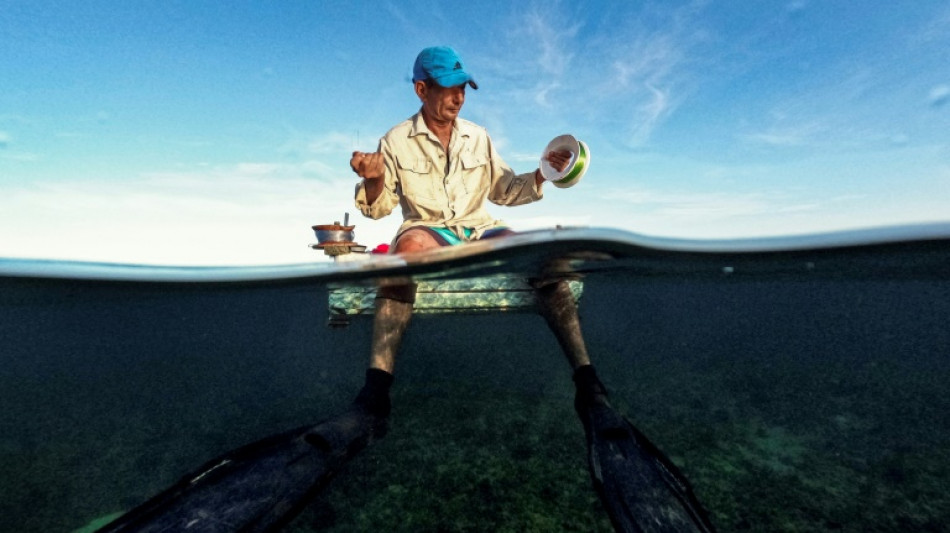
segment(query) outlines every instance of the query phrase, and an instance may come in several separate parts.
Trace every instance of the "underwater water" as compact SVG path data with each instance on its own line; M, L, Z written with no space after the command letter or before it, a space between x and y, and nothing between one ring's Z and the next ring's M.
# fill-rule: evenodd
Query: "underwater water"
M928 249L926 268L915 268L921 257L899 247L863 253L869 264L890 266L867 276L855 271L744 276L644 274L644 269L624 266L586 274L580 311L587 344L614 403L684 471L719 531L944 531L950 520L950 327L950 254L945 243ZM371 318L358 316L345 328L328 328L327 286L309 279L231 283L153 283L0 276L0 532L71 532L98 518L132 508L213 457L259 438L326 418L344 409L361 385L369 350ZM588 475L583 429L574 412L570 369L542 318L532 313L421 315L414 317L398 359L390 433L352 460L322 494L286 530L293 531L612 531Z

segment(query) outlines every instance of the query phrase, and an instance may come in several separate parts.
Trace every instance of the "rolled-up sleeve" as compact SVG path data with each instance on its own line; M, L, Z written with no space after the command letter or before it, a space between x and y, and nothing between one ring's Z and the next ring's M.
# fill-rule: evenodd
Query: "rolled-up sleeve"
M380 194L372 204L368 204L365 182L362 178L356 186L355 195L355 204L362 214L372 219L379 219L390 214L400 202L399 196L396 192L396 175L394 167L394 157L385 140L381 140L377 150L383 154L385 167L384 187Z

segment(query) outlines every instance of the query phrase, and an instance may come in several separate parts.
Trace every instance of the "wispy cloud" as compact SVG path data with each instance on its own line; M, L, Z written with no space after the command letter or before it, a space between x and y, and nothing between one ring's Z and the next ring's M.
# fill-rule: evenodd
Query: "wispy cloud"
M505 161L509 163L529 163L537 165L540 159L541 153L515 152L508 151L504 157Z
M254 188L256 184L261 184L268 189L272 187L271 183L286 183L307 180L311 183L330 182L343 179L354 179L345 161L335 161L332 165L317 159L308 159L303 161L292 163L260 162L241 162L229 165L216 166L185 171L146 172L141 175L139 183L149 183L153 186L164 186L172 190L177 190L186 195L192 192L206 192L201 187L208 187L219 190L222 195L227 195L231 191L246 191ZM221 190L221 184L229 184L225 190Z
M753 143L758 143L776 147L795 147L815 144L819 135L822 131L821 126L816 123L810 123L808 124L781 126L774 126L764 131L740 135L740 138Z
M39 154L31 152L7 151L0 152L0 160L12 161L22 163L30 163L38 161L41 159Z
M619 119L627 121L627 144L633 147L641 147L649 143L654 131L673 113L689 92L693 75L687 68L698 42L702 41L704 33L699 15L702 9L693 4L667 12L660 23L646 26L638 18L616 20L616 30L608 35L592 39L592 44L607 52L607 71L591 78L605 80L600 86L601 100L598 105L619 114Z
M540 107L550 108L554 107L552 102L550 101L549 94L554 91L560 88L561 84L557 82L548 82L540 85L535 88L535 95L534 100Z
M633 37L632 40L617 41L613 44L620 49L612 63L614 75L611 81L621 89L638 88L647 88L661 83L668 79L682 59L683 52L674 35L661 33L654 33L650 35Z
M884 66L864 64L844 67L843 71L827 77L817 77L802 83L794 90L782 90L761 98L757 103L764 111L750 111L735 136L747 145L777 148L793 148L808 149L809 153L863 150L892 143L902 137L906 140L906 130L915 126L907 119L919 104L908 99L912 94L898 88L900 81L886 73Z
M268 163L242 163L232 166L182 173L155 173L120 181L57 181L6 187L0 201L0 211L4 212L0 233L5 236L0 243L0 257L60 257L85 260L167 264L268 264L317 260L318 255L305 247L313 237L309 225L330 222L325 219L352 207L353 180L349 178L320 179L307 178L307 170ZM58 243L55 250L49 248L52 243Z
M592 221L593 217L589 215L573 215L565 216L544 215L540 216L527 216L523 217L515 216L506 216L505 219L507 223L518 231L523 231L555 228L556 226L575 227L592 225Z
M950 100L950 86L946 85L940 85L931 89L928 96L928 101L931 106L936 107L942 106Z
M29 125L35 123L35 119L29 116L21 114L9 113L0 114L0 124L7 123L22 125Z
M908 32L912 43L921 46L932 46L942 41L946 41L950 40L950 6L945 6L939 11L918 30Z
M611 190L603 195L603 200L636 206L639 211L647 211L657 215L708 219L715 218L810 211L818 208L817 204L811 201L802 202L796 201L784 193L749 192L743 193L709 192L686 192L653 190L644 188Z
M669 91L660 89L648 83L645 87L651 96L639 106L632 127L632 133L630 141L633 146L641 146L647 143L653 131L657 126L672 110Z
M562 17L556 10L552 11L544 10L536 6L525 15L525 29L528 38L535 43L536 55L534 65L539 71L558 79L566 73L574 58L573 48L571 44L577 35L580 28L578 21L573 17L568 16Z
M277 150L284 159L294 161L304 161L316 159L325 159L333 161L346 168L345 162L349 160L350 153L354 150L360 148L364 149L375 148L376 138L361 138L359 131L354 129L352 132L332 131L315 134L311 132L295 131L289 132L287 140L280 145Z
M546 5L534 4L527 7L517 6L507 26L513 29L493 44L495 48L486 48L479 60L490 78L494 78L505 91L503 98L514 101L518 105L530 105L547 109L561 105L563 96L560 92L569 80L578 49L577 37L582 28L581 19L564 4L557 3Z
M792 13L804 10L807 6L807 2L803 0L795 0L787 4L785 8L787 12Z
M610 224L636 232L659 236L690 238L746 238L811 233L870 226L877 215L869 216L866 209L867 199L860 194L847 194L817 197L784 191L720 192L667 191L642 188L630 190L609 190L601 197L601 211L611 220ZM895 215L895 220L910 220L914 218L905 215Z
M31 163L40 160L39 154L33 152L23 151L15 142L14 135L7 131L0 130L0 161L7 161L15 163ZM4 177L0 174L0 178Z
M389 16L390 20L397 22L407 33L412 32L417 30L417 24L403 12L402 3L400 2L386 2L384 6Z
M340 132L330 132L315 138L309 139L306 144L307 149L312 153L319 154L332 154L347 153L351 151L362 142L367 139L359 139L359 132L355 131L351 134L347 134Z
M655 130L667 120L685 97L693 74L686 68L698 41L702 39L700 8L690 5L679 9L655 11L651 8L588 10L576 4L556 2L516 7L510 24L511 30L480 58L480 65L503 91L477 95L483 104L486 96L498 102L494 107L505 109L515 108L526 113L560 115L586 113L585 119L603 122L606 129L619 129L622 141L629 146L640 147L649 143ZM506 111L510 121L512 112Z

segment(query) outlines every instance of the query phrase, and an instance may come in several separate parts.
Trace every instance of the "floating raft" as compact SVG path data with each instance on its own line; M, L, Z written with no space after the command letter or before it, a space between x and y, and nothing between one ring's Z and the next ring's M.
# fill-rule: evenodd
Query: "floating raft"
M535 290L524 278L501 274L465 279L419 281L413 313L433 314L444 313L525 312L536 312L538 308ZM328 325L338 327L347 326L353 316L373 315L376 287L330 284ZM579 280L567 281L577 303L583 294L583 283Z
M510 274L496 274L471 278L418 280L414 313L432 314L445 313L527 312L537 312L538 304L535 290L524 277ZM330 283L328 287L329 326L340 327L348 325L354 316L373 315L375 308L375 299L378 285ZM349 215L345 213L343 223L323 224L311 226L319 243L309 245L312 249L322 251L337 264L373 261L374 253L366 253L366 247L355 242L354 226L349 225ZM568 282L576 303L580 300L583 290L582 281L571 278Z

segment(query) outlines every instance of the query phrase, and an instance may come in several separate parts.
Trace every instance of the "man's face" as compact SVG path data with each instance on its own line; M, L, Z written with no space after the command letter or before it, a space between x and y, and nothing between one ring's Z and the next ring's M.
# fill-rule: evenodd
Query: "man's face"
M417 82L416 91L423 104L423 111L429 119L438 122L453 122L457 117L464 103L465 97L465 84L453 87L444 88L436 84L427 85L423 82Z

